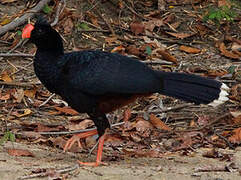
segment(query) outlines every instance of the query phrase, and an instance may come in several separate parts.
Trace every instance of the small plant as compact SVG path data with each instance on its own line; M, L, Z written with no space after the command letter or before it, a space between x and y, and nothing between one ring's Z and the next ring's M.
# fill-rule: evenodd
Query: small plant
M223 21L233 22L233 20L236 16L236 13L234 9L233 10L231 5L231 7L225 6L223 6L219 7L211 7L207 14L207 15L204 16L203 20L205 21L210 20L217 24L220 24L222 20Z
M0 140L0 145L1 145L7 141L10 140L12 142L16 141L15 140L15 136L12 132L8 131L7 130L4 134L4 135Z

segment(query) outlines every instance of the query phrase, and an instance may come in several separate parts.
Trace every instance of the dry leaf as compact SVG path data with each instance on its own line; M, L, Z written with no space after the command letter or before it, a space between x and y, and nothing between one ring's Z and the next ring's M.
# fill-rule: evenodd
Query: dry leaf
M93 24L98 27L99 27L97 16L95 16L92 12L88 11L86 12L87 16L91 19L90 20L92 23Z
M54 107L55 109L63 113L73 115L78 115L79 113L73 109L69 107L62 107L64 108L60 107Z
M218 0L218 7L227 6L229 9L231 6L231 4L229 0L228 1L226 0Z
M134 22L130 24L130 28L132 32L136 35L142 34L144 32L145 28L144 24L140 22Z
M25 90L24 93L24 95L30 98L35 98L36 92L37 92L37 88L36 87L34 88L29 90Z
M68 129L72 131L77 130L83 129L87 129L89 127L94 125L93 121L88 119L86 119L82 121L77 124L76 123L72 123L68 125Z
M197 121L197 123L199 126L203 126L208 124L209 120L209 117L205 116L200 116Z
M34 156L30 151L21 149L8 149L7 151L9 155L14 156L23 156L34 157Z
M149 122L139 117L137 118L137 122L135 126L136 126L136 130L141 133L142 133L153 128L152 124Z
M119 46L118 46L111 50L111 53L115 53L116 52L121 53L125 51L125 48L121 45Z
M241 142L241 128L236 128L238 129L234 129L232 132L233 134L230 138L229 136L229 141L232 143L236 144L240 144Z
M190 47L182 45L181 45L179 49L185 52L194 54L202 52L201 51L201 50L197 48Z
M241 115L238 116L234 118L233 119L234 124L237 125L241 125Z
M171 128L169 127L162 121L153 114L150 114L150 121L153 126L159 129L170 131L171 131Z
M128 54L131 54L137 56L137 57L141 55L142 54L138 48L137 49L135 45L131 45L126 48Z
M64 22L63 25L65 35L66 34L68 34L72 32L74 26L73 22L71 18L67 18Z
M21 114L20 114L17 112L13 112L12 115L14 115L19 118L25 116L26 116L32 113L33 112L29 109L24 109L24 112Z
M37 132L48 132L55 131L59 131L64 128L61 126L53 127L49 127L49 126L38 123L37 126L38 127L34 130Z
M156 49L156 51L157 52L161 55L164 60L172 62L176 64L178 64L177 59L172 55L171 55L167 49L163 49L160 48Z
M9 76L7 71L3 71L0 77L0 81L1 80L5 82L12 82L13 81L11 77Z
M16 0L0 0L0 3L5 4L6 3L10 3L18 1Z
M219 50L220 48L221 53L225 56L229 58L235 59L239 59L241 57L239 55L235 54L231 51L228 51L226 48L224 43L222 43L224 42L220 43Z
M153 32L153 29L156 27L160 27L164 25L163 20L161 19L154 18L148 21L143 23L145 31L146 30L150 30L148 31Z
M0 94L0 100L6 100L10 99L10 94L9 93L4 95Z
M118 37L107 37L106 39L105 37L105 41L108 45L112 46L110 45L114 45L118 43L117 38Z
M12 94L15 99L15 102L20 103L21 103L21 102L24 97L24 91L21 87L21 89L18 89L13 93Z
M131 110L129 108L125 110L124 113L123 121L126 122L128 122L131 116Z
M184 33L177 33L169 32L165 32L168 34L177 38L182 39L189 37L190 37L196 34L197 33L190 33L192 34Z

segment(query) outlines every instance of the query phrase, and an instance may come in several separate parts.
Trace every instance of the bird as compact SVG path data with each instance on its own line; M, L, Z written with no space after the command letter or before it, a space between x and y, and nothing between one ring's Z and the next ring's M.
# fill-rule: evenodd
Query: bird
M166 72L153 69L137 59L116 53L105 52L98 50L85 50L69 52L64 52L64 48L62 39L60 35L48 22L46 18L39 17L34 24L29 23L22 29L22 38L29 39L31 43L35 44L37 48L34 58L34 70L36 75L44 86L51 92L59 95L74 109L80 113L87 113L97 129L75 135L68 140L63 151L69 150L74 143L80 143L79 140L88 136L99 135L99 141L96 160L95 162L85 162L77 161L81 164L89 166L97 166L104 164L101 159L106 132L110 127L106 114L133 102L138 98L148 96L154 93L165 95L196 104L206 104L215 107L228 101L229 86L219 81L191 74L174 72Z

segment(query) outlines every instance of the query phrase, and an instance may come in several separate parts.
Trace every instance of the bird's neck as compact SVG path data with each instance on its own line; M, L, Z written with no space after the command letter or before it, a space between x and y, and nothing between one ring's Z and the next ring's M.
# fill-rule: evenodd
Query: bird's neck
M34 69L37 76L42 83L46 86L48 90L55 93L57 88L54 86L57 86L58 82L57 83L61 69L62 68L58 67L58 62L60 62L61 56L58 52L40 51L42 50L38 49L35 55L34 65Z

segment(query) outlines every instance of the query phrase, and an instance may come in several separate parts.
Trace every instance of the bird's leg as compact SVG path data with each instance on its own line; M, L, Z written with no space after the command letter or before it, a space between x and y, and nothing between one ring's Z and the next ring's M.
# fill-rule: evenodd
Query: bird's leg
M78 163L82 165L93 166L98 166L101 164L106 164L102 162L101 163L103 148L104 142L106 134L106 129L109 129L110 127L108 120L105 115L106 114L90 114L91 119L93 120L97 128L97 130L93 130L88 132L82 133L75 135L67 141L66 146L65 144L64 151L65 151L71 148L72 145L76 142L78 143L79 147L81 147L80 143L80 139L83 138L87 138L85 137L92 136L98 134L99 136L99 143L98 147L97 154L96 162L82 162L78 161Z
M96 162L84 162L78 161L79 164L89 166L93 166L95 167L101 165L101 164L106 165L106 163L101 162L103 149L104 142L106 134L105 132L99 139L98 149L97 153Z

